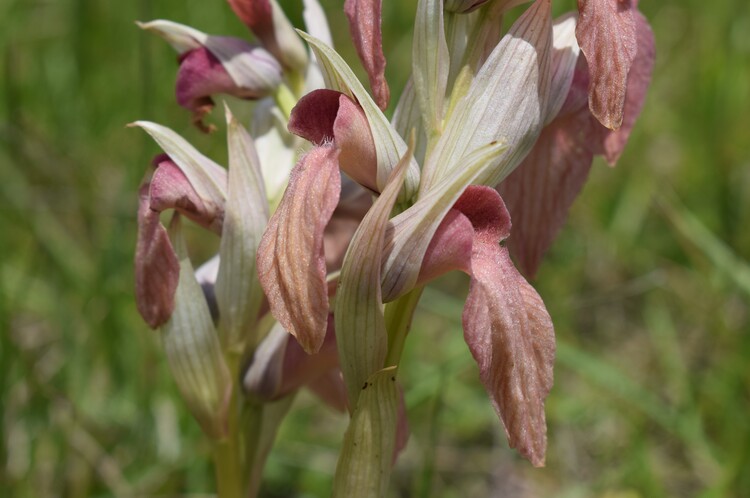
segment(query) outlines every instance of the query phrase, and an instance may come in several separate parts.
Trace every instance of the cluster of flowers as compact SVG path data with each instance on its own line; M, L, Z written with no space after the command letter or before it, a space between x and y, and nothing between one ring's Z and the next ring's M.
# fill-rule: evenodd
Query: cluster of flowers
M389 121L383 112L389 104L380 26L380 0L347 0L344 7L358 54L370 80L370 94L334 49L325 17L317 0L304 0L306 32L295 31L275 0L229 0L229 4L255 35L259 46L234 38L214 36L165 20L139 24L167 40L181 54L176 88L177 102L191 111L198 128L210 130L204 121L218 93L257 101L249 133L226 108L229 157L228 170L204 156L171 130L150 122L136 122L164 149L141 187L136 265L137 309L151 327L161 327L167 355L183 397L207 434L221 441L234 436L232 421L239 402L265 403L287 397L305 384L331 405L352 412L334 483L335 494L381 496L387 485L392 457L406 441L405 417L396 375L408 326L424 285L447 271L458 270L469 275L471 283L463 314L464 335L488 394L506 430L510 445L537 466L543 465L546 448L545 399L551 388L555 346L552 322L539 295L515 267L511 255L526 276L532 276L560 228L597 154L613 165L620 156L643 103L653 64L653 35L635 0L578 0L579 11L552 20L550 0L534 0L506 32L501 29L504 14L529 0L419 0L415 19L412 73ZM194 273L180 233L180 215L221 236L219 256ZM175 210L168 231L160 222L161 211Z

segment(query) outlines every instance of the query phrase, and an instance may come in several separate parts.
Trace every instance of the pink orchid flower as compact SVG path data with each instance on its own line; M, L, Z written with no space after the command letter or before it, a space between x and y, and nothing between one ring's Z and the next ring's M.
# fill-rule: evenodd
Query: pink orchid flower
M472 282L463 315L464 337L479 367L480 378L505 428L511 445L538 467L544 464L546 441L544 401L551 388L555 346L552 322L540 297L516 269L510 257L510 246L526 271L534 268L540 256L538 247L549 245L580 182L567 180L559 171L569 164L586 171L594 154L603 153L612 161L619 155L642 104L653 60L653 39L644 18L629 4L607 0L580 2L582 21L571 15L552 21L549 0L535 0L505 34L498 30L502 13L525 1L449 2L455 11L478 10L479 15L444 18L442 0L419 0L414 35L412 77L398 103L392 122L383 116L382 63L371 53L383 51L379 36L379 2L346 1L353 33L373 89L373 99L337 53L314 37L303 34L319 62L328 89L307 94L294 109L288 129L311 141L316 147L294 168L289 186L261 241L258 253L259 277L273 313L309 354L324 347L330 306L321 238L339 193L338 169L378 196L354 235L344 259L334 309L337 348L353 417L336 474L335 490L354 489L364 461L382 477L368 481L381 493L391 465L383 459L392 441L397 391L392 384L404 339L384 315L384 304L407 307L418 299L423 285L449 270L467 272ZM626 52L635 45L630 64L619 65L608 80L604 52ZM518 243L511 234L511 217L495 187L499 185L521 225ZM635 31L615 29L628 16L635 20ZM374 420L379 421L374 435L360 432ZM604 131L598 121L611 128L623 127L616 131Z

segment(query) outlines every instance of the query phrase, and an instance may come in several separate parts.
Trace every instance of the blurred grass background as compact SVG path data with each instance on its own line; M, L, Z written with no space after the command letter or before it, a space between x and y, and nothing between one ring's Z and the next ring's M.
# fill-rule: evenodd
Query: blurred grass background
M512 451L478 381L476 368L460 335L460 313L468 282L460 276L450 276L426 293L405 353L408 366L402 370L413 434L392 478L392 496L607 497L750 497L750 138L750 6L745 0L640 2L656 33L658 59L646 106L623 158L614 170L598 160L568 223L534 282L553 316L559 341L555 386L548 402L550 448L545 469L533 469ZM190 127L188 114L173 102L175 58L169 46L135 28L135 19L168 18L216 34L248 35L223 1L176 0L113 2L89 0L1 0L0 5L0 311L0 496L198 496L214 489L207 448L194 421L185 415L166 367L156 334L146 329L134 309L132 283L137 185L156 147L140 132L123 127L135 119L149 119L172 127L220 162L226 157L221 133L206 138ZM269 462L263 496L327 496L345 420L302 393ZM388 78L396 92L405 82L410 57L412 2L384 2ZM340 2L327 0L337 46L353 62ZM300 2L286 1L285 8L300 26ZM560 11L574 7L572 1L556 2Z

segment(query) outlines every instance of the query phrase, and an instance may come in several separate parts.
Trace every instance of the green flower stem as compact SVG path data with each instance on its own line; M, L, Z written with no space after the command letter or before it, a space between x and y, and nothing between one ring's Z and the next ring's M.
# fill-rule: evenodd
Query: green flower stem
M292 110L296 104L297 100L293 93L288 86L282 83L278 87L274 95L274 100L284 115L287 120L290 118Z
M235 384L232 388L231 398L227 410L227 436L215 442L214 447L214 460L217 484L217 492L218 498L243 498L245 486L242 471L242 455L238 419L238 398L240 394L239 387ZM230 353L226 357L232 379L238 379L239 355Z
M214 446L214 461L217 483L217 496L220 498L243 498L243 480L240 472L239 455L235 441L237 439L230 434L227 438L217 441Z
M414 289L405 295L387 305L385 311L385 318L386 328L388 332L388 351L385 362L384 367L393 366L398 366L404 349L405 341L411 326L413 316L424 288L420 286Z

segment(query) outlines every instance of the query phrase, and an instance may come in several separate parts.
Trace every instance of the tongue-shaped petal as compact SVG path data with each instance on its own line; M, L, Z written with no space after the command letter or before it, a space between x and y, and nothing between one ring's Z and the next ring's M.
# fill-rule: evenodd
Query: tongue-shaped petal
M471 276L470 292L464 308L463 323L465 339L479 367L480 377L505 428L510 444L537 467L543 465L546 448L546 425L544 411L544 401L552 385L555 344L551 320L540 297L514 267L506 248L500 244L510 234L510 217L499 195L489 187L470 186L459 199L436 233L424 258L419 283L424 283L444 270L453 268L463 270Z
M156 328L166 323L174 309L174 297L179 277L180 265L165 228L160 222L158 213L150 208L149 193L149 183L144 183L139 190L138 231L135 260L135 293L137 309L150 328Z
M635 9L631 4L631 0L577 0L580 16L576 32L578 41L591 69L592 81L589 91L589 103L592 114L607 128L618 129L622 124L628 74L637 52L636 31L636 22L633 14Z
M328 302L325 259L323 251L323 238L324 230L337 204L341 187L341 181L338 166L338 152L333 146L322 146L314 149L301 159L292 172L288 187L278 208L271 218L258 248L257 265L260 282L269 301L271 311L288 332L295 336L305 351L311 354L319 350L324 340L328 313Z
M642 109L648 87L650 83L655 58L654 35L646 19L641 13L636 11L634 13L636 25L637 43L637 52L628 76L623 115L622 125L618 130L610 132L604 140L604 155L609 165L614 165L619 158L628 140L632 128Z
M383 52L382 45L381 18L381 0L346 0L344 8L350 24L350 32L359 56L369 77L371 87L375 101L381 110L385 110L389 103L390 93L384 74L386 62Z
M470 187L455 206L471 220L475 231L471 259L472 279L463 314L464 337L480 369L480 377L505 427L510 446L516 449L536 466L543 466L546 449L546 424L544 410L544 400L552 387L555 344L552 322L541 298L514 267L506 248L498 244L509 234L510 218L498 194L490 188Z

